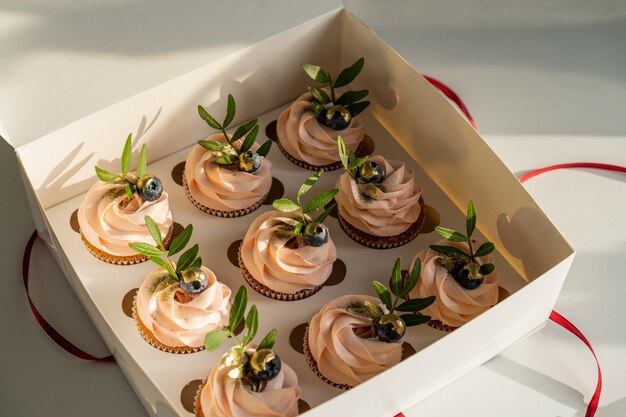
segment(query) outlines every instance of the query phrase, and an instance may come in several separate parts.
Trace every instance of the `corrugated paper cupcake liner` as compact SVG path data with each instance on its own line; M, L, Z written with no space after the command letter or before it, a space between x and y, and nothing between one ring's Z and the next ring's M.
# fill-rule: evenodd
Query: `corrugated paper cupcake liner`
M207 379L204 379L198 388L197 392L196 393L194 401L194 405L195 413L196 417L204 417L204 414L201 408L201 400L200 402L201 393L205 385L206 385Z
M308 337L309 327L308 325L304 333L303 348L303 352L305 356L307 363L313 372L321 379L328 384L340 389L347 390L351 389L353 386L346 384L340 384L333 381L324 376L320 371L317 364L315 360L311 355L308 342Z

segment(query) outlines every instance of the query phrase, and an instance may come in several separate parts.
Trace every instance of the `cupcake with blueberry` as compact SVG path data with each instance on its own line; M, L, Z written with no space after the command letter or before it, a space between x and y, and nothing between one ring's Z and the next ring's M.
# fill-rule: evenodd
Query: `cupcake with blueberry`
M354 153L348 151L341 135L338 139L338 149L344 170L337 183L338 193L336 197L340 225L349 237L365 246L378 249L388 249L406 244L417 236L424 222L425 214L422 190L415 180L412 170L402 162L386 159L379 155L369 157L357 158Z
M266 198L272 184L271 163L266 157L271 147L272 140L268 140L260 146L254 142L259 130L258 119L252 120L238 127L232 135L225 132L235 118L236 106L233 96L229 94L226 117L221 124L199 104L198 109L200 116L212 128L221 132L197 142L186 159L183 180L183 184L188 198L196 207L205 212L219 217L240 217L257 209Z
M325 382L342 389L349 389L375 376L400 362L402 358L403 340L407 327L419 325L427 322L430 318L416 313L432 304L435 298L431 296L420 299L404 301L404 297L415 287L420 275L420 266L417 262L406 278L402 276L400 259L398 258L394 266L389 290L379 281L372 282L378 298L365 295L344 295L327 303L311 320L305 334L303 347L309 367Z
M322 208L332 200L338 191L334 188L314 197L305 205L301 199L316 182L322 173L321 169L305 181L298 191L296 202L283 198L273 201L274 210L264 213L255 219L250 226L242 242L239 252L239 264L246 280L254 290L270 298L288 301L298 300L311 296L319 290L330 275L337 256L336 249L324 221L335 206L330 207L320 214L314 217L314 213Z
M215 331L206 335L205 346L207 351L216 350L229 337L237 344L225 353L200 386L195 399L195 413L197 417L242 417L255 416L278 417L292 417L298 415L298 402L301 396L301 391L296 374L292 368L282 360L273 349L277 333L276 329L272 329L257 346L253 342L259 326L257 307L253 305L244 317L247 301L247 290L242 286L235 297L228 324L223 330ZM245 336L239 339L234 330L240 322L245 322Z
M151 216L157 225L161 238L166 246L171 238L173 221L169 205L168 193L164 191L161 181L155 176L147 173L147 162L146 145L144 144L141 150L136 171L130 171L132 148L132 135L128 135L121 158L121 173L113 173L96 166L95 171L100 181L91 186L78 210L78 221L82 240L90 253L102 260L110 263L124 265L139 263L149 259L145 256L135 253L127 244L131 242L139 242L150 243L152 239L144 220L145 216Z
M278 145L285 156L296 165L313 170L323 169L332 170L340 168L341 164L337 150L336 139L338 135L342 135L349 150L356 152L364 139L363 122L358 116L371 102L362 100L369 94L368 90L346 91L339 96L337 89L344 87L353 81L363 68L365 59L361 58L344 70L334 79L318 65L303 64L302 68L313 80L325 86L321 88L309 87L309 91L300 97L278 117L277 123Z
M187 250L180 255L177 262L173 262L171 257L183 250L191 238L193 228L190 224L177 236L172 241L168 251L160 237L157 226L151 218L147 217L146 222L156 244L130 243L129 246L136 252L149 257L158 266L148 274L141 285L134 300L133 315L141 335L151 345L161 350L172 353L191 353L203 349L205 336L209 332L223 329L228 324L231 291L229 287L218 281L214 273L202 264L202 259L198 255L199 248L197 244Z
M499 293L499 284L498 275L492 262L495 245L490 242L481 243L471 236L475 230L476 216L474 204L470 201L467 213L467 235L447 228L437 227L436 230L444 239L417 254L413 261L422 265L421 279L415 289L409 293L409 297L414 298L429 296L437 296L435 302L423 312L433 318L429 323L432 327L449 332L461 326L498 303Z

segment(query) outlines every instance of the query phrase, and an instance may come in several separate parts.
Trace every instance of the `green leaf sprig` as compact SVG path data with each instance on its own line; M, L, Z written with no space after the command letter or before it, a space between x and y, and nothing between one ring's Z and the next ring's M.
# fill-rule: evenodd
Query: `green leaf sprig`
M325 170L321 169L306 179L306 181L300 187L297 194L296 203L287 198L281 198L274 201L272 205L274 209L283 212L298 212L301 220L295 220L288 225L294 226L294 234L297 235L309 224L314 222L323 223L330 213L334 210L336 203L332 204L316 217L313 219L308 215L322 208L332 201L339 190L336 188L326 191L314 197L305 205L303 205L301 198L315 185Z
M338 135L337 140L338 151L340 158L342 164L345 172L346 172L356 181L358 177L357 174L358 170L362 165L368 161L369 157L367 155L359 159L354 152L348 152L344 141L341 135ZM370 175L370 171L363 174L366 175ZM371 168L372 172L375 169Z
M311 103L311 107L316 114L320 115L329 107L333 105L344 105L353 118L368 107L370 103L369 101L360 101L369 94L369 90L347 91L337 98L335 89L345 86L352 82L360 73L364 65L364 58L359 58L354 64L342 70L334 82L330 74L323 70L320 66L311 64L302 64L302 68L309 77L318 82L328 86L330 93L330 97L322 88L309 87L309 91L313 96Z
M200 116L211 128L221 131L227 143L214 140L201 140L197 142L198 144L206 149L215 153L216 157L214 161L217 164L227 166L237 163L240 154L244 153L251 149L255 141L259 131L258 119L251 120L239 126L235 131L231 138L226 132L226 130L234 119L236 112L236 104L233 95L228 95L226 116L221 124L211 115L210 115L202 105L198 105L198 111ZM269 139L262 144L256 152L259 156L266 157L271 148L272 141ZM233 146L234 142L244 138L243 142L238 149Z

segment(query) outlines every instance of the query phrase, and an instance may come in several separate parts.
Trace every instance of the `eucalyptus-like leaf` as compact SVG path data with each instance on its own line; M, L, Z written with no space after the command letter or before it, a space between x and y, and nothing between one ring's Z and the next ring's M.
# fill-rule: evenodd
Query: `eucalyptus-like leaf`
M210 151L221 151L229 146L231 146L226 143L221 142L214 140L201 140L196 143L204 148Z
M192 268L192 267L197 268L201 268L203 264L202 262L203 262L201 257L199 257L195 259L189 267Z
M350 113L352 117L355 117L362 112L370 105L370 101L360 101L362 102L358 102L350 104L346 106L347 109Z
M489 275L491 273L495 270L495 265L490 263L488 263L480 266L479 270L481 274L485 275Z
M258 311L256 305L252 305L246 317L245 322L245 327L247 331L243 341L243 346L248 345L255 337L258 330Z
M316 81L320 83L327 83L330 81L330 77L328 75L320 66L309 64L302 64L302 68L309 77Z
M106 182L111 182L119 178L122 178L117 174L115 174L95 166L95 170L98 177L101 181Z
M322 213L315 218L315 222L322 223L323 224L326 219L332 212L337 206L337 205L338 204L334 203L333 204L328 206Z
M458 248L453 246L439 245L430 245L429 248L436 252L446 255L457 255L465 258L469 258L469 255L465 252Z
M147 166L147 148L146 144L143 144L139 155L137 168L136 172L137 178L141 178L142 177L146 174Z
M149 257L152 262L160 266L166 270L172 278L178 279L176 272L169 263L164 260L163 258L155 256Z
M298 221L295 225L294 223L294 235L296 236L300 234L304 226L304 224Z
M247 306L247 301L248 297L247 290L244 286L241 286L237 292L234 300L231 306L230 314L229 319L229 323L228 327L232 330L236 329L243 317Z
M172 239L169 248L168 255L172 256L181 251L186 246L190 239L193 232L193 228L192 224L190 224L184 228L182 232Z
M229 153L224 153L215 159L214 162L220 165L228 165L232 164L237 161L237 156L233 155Z
M236 111L236 106L234 98L231 94L228 95L227 104L227 113L223 122L223 128L226 129L234 119Z
M253 119L239 126L235 131L233 135L231 140L234 142L234 141L238 140L244 136L258 123L258 119Z
M299 210L300 208L298 205L287 198L276 199L272 204L272 207L276 210L283 212L291 212Z
M273 140L269 139L265 142L258 148L257 153L258 155L262 157L266 157L270 150L272 145L272 141Z
M364 163L368 161L369 157L370 156L364 156L356 161L354 164L351 164L351 168L357 168L364 164Z
M297 196L299 198L311 189L315 184L321 176L323 172L323 169L320 169L307 179L300 187L298 191Z
M479 257L484 256L489 254L495 250L495 245L491 242L485 242L478 248L474 254L475 257Z
M387 308L390 312L392 309L392 304L391 295L389 291L383 284L378 281L373 281L372 283L375 290L379 298Z
M354 80L358 75L361 71L364 65L364 58L359 58L356 62L349 67L343 70L339 75L335 81L333 86L336 88L344 86L348 84Z
M129 200L133 198L133 196L134 192L133 187L129 182L125 182L125 193L127 197Z
M466 236L452 229L436 226L435 231L441 236L448 240L455 242L465 242L469 239Z
M230 336L229 332L225 330L218 330L207 334L205 340L204 346L206 351L210 352L215 350L219 348L224 341Z
M349 158L345 143L341 135L338 135L337 139L338 149L339 156L343 166L346 171L350 171Z
M248 151L253 145L256 139L257 135L259 131L259 126L257 123L248 134L240 148L240 153L242 153Z
M408 275L407 279L403 286L402 290L398 296L402 298L406 297L415 287L421 275L421 259L417 258L412 271Z
M198 244L196 244L182 254L180 256L177 263L177 272L183 271L189 267L193 262L196 258L199 250Z
M396 307L396 311L407 312L416 312L421 310L431 305L435 301L436 297L431 295L430 297L411 299L403 303Z
M344 93L336 100L335 104L348 105L357 102L363 99L369 94L369 90L360 90L356 91L347 91Z
M331 99L324 90L314 87L308 87L309 92L313 95L314 99L316 100L323 105L331 102L332 100Z
M310 105L312 109L318 116L322 114L326 110L323 105L319 102L315 100L314 100L310 102Z
M123 151L121 159L122 177L125 178L130 168L131 159L132 153L132 133L130 133L127 138Z
M210 115L202 105L198 105L198 111L201 118L212 128L216 130L222 130L222 126Z
M475 229L476 223L476 214L474 205L472 200L470 200L468 206L466 218L467 218L466 225L467 237L470 239Z
M396 296L400 296L402 288L402 279L401 262L401 258L397 258L394 265L390 282L390 289L392 293Z
M144 218L147 227L149 232L153 239L157 244L158 248L163 248L163 243L160 230L157 224L156 223L150 216L146 215Z
M306 214L313 212L323 207L331 201L339 191L340 189L334 188L312 198L304 208L303 211Z
M262 340L259 344L257 348L257 350L266 349L272 349L275 343L277 335L277 329L273 328Z
M133 242L128 244L130 248L136 252L149 257L158 257L162 256L165 252L152 245L145 243L137 242Z
M431 320L430 316L423 315L409 314L403 314L399 316L404 320L406 326L409 327L415 326L419 325L424 324Z

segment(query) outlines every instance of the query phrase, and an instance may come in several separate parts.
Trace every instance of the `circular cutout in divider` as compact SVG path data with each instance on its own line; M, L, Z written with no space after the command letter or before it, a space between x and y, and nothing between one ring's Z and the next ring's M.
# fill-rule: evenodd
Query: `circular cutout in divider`
M234 333L237 336L242 333L245 328L245 321L246 320L242 319L237 327L235 328Z
M298 410L299 414L303 414L305 412L310 410L311 408L311 407L307 402L302 399L299 399L298 402Z
M185 410L191 413L195 413L195 398L199 388L204 380L197 379L191 381L184 386L181 392L180 396L180 400L182 405Z
M401 360L404 360L413 355L417 352L416 351L413 346L409 343L408 342L404 342L402 346L402 353Z
M180 223L176 222L174 222L173 225L172 235L170 239L170 242L180 234L184 229L184 228Z
M329 213L329 216L337 219L338 217L338 209L336 205L335 205L334 209ZM328 209L331 205L336 204L336 200L334 199L332 200L324 206L324 209Z
M340 284L345 278L347 272L347 268L345 263L341 259L337 259L333 264L333 267L330 275L328 279L324 282L323 286L334 286Z
M510 296L511 295L509 291L504 288L500 286L498 288L498 302L500 302L504 300Z
M273 120L275 121L272 121L266 126L265 133L268 138L274 141L278 141L277 128L277 120Z
M78 220L78 209L76 209L76 210L72 212L70 219L70 225L71 229L77 233L80 233L80 230Z
M227 257L231 264L237 268L239 268L239 263L238 258L239 248L243 240L239 239L230 244L227 250Z
M372 138L368 135L364 135L364 136L363 140L357 149L355 153L357 157L362 158L362 157L372 155L375 149L375 144Z
M284 193L284 186L281 181L274 177L273 176L271 187L266 198L265 199L262 204L265 205L272 205L273 201L283 197Z
M175 165L172 170L171 175L172 178L174 182L180 186L183 186L183 175L185 167L185 161L184 161Z
M425 217L423 225L420 231L420 234L425 234L433 232L435 229L435 227L440 225L440 216L436 209L430 206L425 205L424 209L425 213Z
M289 337L290 345L295 351L299 353L304 354L304 345L303 347L305 333L309 323L303 323L296 326L291 332Z
M131 290L123 297L122 304L122 310L125 315L130 318L133 318L133 314L132 312L134 300L138 290L138 288L135 288Z

